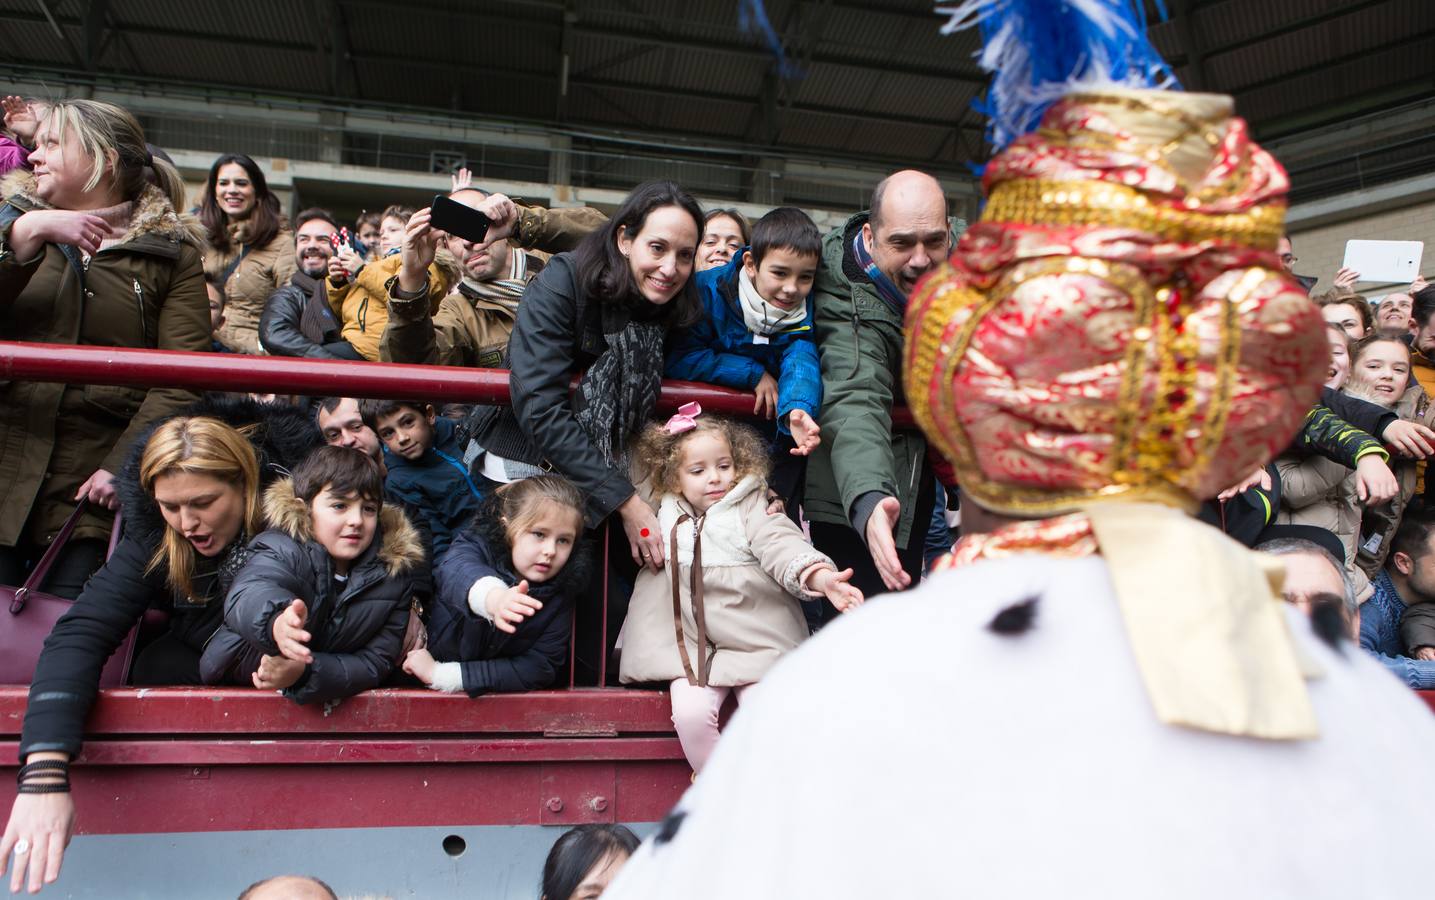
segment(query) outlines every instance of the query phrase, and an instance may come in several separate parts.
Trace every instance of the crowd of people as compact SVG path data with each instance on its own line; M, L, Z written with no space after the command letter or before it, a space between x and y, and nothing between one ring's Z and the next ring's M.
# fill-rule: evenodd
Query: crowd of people
M487 217L487 234L477 240L436 229L432 210L393 206L349 224L316 207L286 219L258 164L240 153L217 158L198 197L187 198L178 173L125 109L88 99L39 104L11 97L3 104L9 144L0 148L0 332L6 340L508 369L511 402L496 406L345 397L200 396L184 390L11 382L0 387L0 584L20 585L72 516L77 517L44 589L76 601L48 638L35 673L21 741L21 787L0 851L28 848L30 886L55 878L74 814L67 773L105 661L148 610L163 610L168 623L137 650L133 683L239 685L280 692L297 703L332 702L389 683L474 695L552 687L568 667L596 673L603 660L568 656L572 627L593 632L621 682L669 690L677 734L696 773L719 738L719 710L816 629L876 594L908 589L953 542L958 501L950 469L915 428L893 423L902 400L903 312L921 277L945 261L962 232L935 177L898 171L877 185L869 207L824 236L802 210L782 206L751 222L734 209L704 210L679 184L640 184L612 213L527 205L456 176L448 198ZM1412 687L1435 687L1435 508L1425 504L1424 460L1435 453L1435 290L1419 282L1374 302L1354 292L1360 274L1341 270L1332 291L1315 298L1330 326L1331 378L1288 452L1208 504L1208 521L1288 560L1287 598L1357 639ZM752 418L741 422L687 404L669 418L656 413L664 376L752 392ZM589 600L607 591L615 612L604 634ZM124 512L119 540L105 559L116 509ZM1288 271L1297 263L1287 239L1278 252ZM595 566L607 539L614 566Z

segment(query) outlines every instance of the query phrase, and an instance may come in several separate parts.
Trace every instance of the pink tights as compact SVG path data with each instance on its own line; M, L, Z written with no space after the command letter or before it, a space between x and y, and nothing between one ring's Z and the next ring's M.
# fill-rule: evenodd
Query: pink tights
M677 678L670 686L672 717L682 749L695 773L700 772L713 751L719 739L719 712L729 693L736 691L739 703L754 685L750 684L734 687L700 687L689 683L686 678Z

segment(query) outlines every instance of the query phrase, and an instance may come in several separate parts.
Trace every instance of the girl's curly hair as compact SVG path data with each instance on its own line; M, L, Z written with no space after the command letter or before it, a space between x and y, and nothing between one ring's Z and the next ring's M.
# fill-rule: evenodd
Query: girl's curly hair
M655 423L648 425L641 434L637 443L635 457L642 478L650 482L658 493L680 493L678 475L682 460L682 449L690 438L702 434L720 437L726 441L731 451L735 470L734 483L752 474L766 480L769 472L769 459L765 443L754 429L736 421L718 416L703 414L696 419L696 428L676 435L669 434L663 425Z

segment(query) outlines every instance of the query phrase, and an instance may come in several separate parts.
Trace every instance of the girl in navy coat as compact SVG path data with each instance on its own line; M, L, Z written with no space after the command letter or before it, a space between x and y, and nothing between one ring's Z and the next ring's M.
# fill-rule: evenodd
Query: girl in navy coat
M665 374L668 378L704 382L756 393L755 414L776 421L771 440L773 468L769 484L794 516L800 497L804 457L820 443L817 419L823 396L818 354L813 337L813 314L809 295L819 262L821 237L813 221L799 209L784 207L769 212L752 227L752 246L738 253L728 265L700 272L695 278L706 312L701 322L679 335L667 355Z
M572 484L559 476L541 475L496 488L467 530L457 536L436 570L437 598L430 616L427 648L414 649L405 659L404 670L435 690L454 692L462 690L474 697L493 691L530 691L551 686L565 661L569 642L573 597L587 583L586 558L575 549L583 527L583 498Z

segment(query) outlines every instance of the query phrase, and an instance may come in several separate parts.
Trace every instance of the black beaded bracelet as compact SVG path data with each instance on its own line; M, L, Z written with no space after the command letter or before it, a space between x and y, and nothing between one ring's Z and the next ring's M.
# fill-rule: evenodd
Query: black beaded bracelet
M37 794L70 793L70 785L67 779L65 782L49 783L26 782L20 784L17 789L17 794Z
M30 774L42 773L47 776L57 773L68 773L68 762L63 760L39 760L22 766L17 773L17 782L23 782Z

